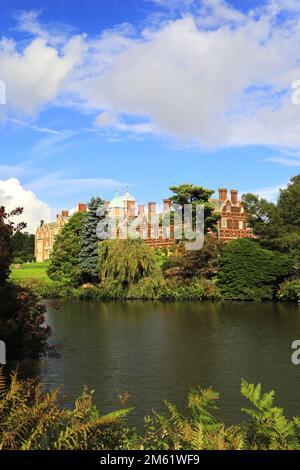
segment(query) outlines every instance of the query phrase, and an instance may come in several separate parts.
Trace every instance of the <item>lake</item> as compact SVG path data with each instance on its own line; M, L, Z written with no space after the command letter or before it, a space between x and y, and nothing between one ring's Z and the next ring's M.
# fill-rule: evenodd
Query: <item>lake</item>
M58 311L48 306L47 321L53 329L54 339L61 342L63 346L60 358L50 358L23 365L23 374L40 378L46 387L63 384L62 390L67 396L64 401L68 404L81 393L84 384L95 391L95 400L101 411L106 412L119 407L118 394L127 392L131 395L128 405L136 407L129 420L134 424L141 424L143 415L150 414L152 409L162 410L165 398L181 408L185 406L188 390L199 385L203 388L211 386L221 393L219 416L229 424L236 422L241 419L240 407L246 404L239 394L241 377L255 383L260 381L266 390L275 389L278 402L289 416L300 414L300 367L291 363L291 343L296 339L300 339L300 307L296 304L262 303L189 303L131 302L118 303L110 302L69 302L62 302Z

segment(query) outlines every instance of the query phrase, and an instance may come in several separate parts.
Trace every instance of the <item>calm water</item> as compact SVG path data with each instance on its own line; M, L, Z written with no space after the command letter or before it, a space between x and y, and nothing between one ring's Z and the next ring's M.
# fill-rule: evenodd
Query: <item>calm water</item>
M52 326L55 338L63 343L61 358L52 358L28 365L26 371L27 375L39 376L46 385L63 384L63 390L68 395L67 402L79 395L84 384L95 390L95 402L104 412L119 406L117 397L120 392L128 392L131 396L129 404L136 407L130 419L135 424L153 409L162 409L162 400L167 399L184 408L189 389L198 385L202 387L212 386L221 393L221 416L228 424L240 419L240 408L245 404L239 394L241 377L252 382L261 381L266 389L275 388L279 404L285 408L287 415L300 414L300 366L293 366L290 359L292 340L300 338L300 307L292 304L286 305L267 303L237 303L215 304L190 303L172 304L131 302L125 303L69 302L62 304L59 310L49 309L47 322Z

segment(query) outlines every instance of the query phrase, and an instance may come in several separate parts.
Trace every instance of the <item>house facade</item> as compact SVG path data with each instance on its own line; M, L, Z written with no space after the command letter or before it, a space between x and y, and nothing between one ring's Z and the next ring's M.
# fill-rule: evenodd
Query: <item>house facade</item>
M220 219L217 226L219 238L225 241L233 240L239 238L252 238L254 237L251 229L247 221L247 214L245 210L243 202L238 197L238 190L231 190L229 195L227 188L220 188L217 199L212 198L211 200L216 212L220 213Z
M172 202L168 199L163 199L162 208L158 209L156 202L148 202L147 208L142 204L137 205L136 199L127 189L126 193L121 197L117 191L112 201L104 201L107 208L108 215L111 219L120 220L126 217L128 221L133 221L138 218L139 222L137 229L142 239L149 245L153 247L167 247L175 244L174 235L174 228L171 224L169 228L161 226L159 220L164 216L169 214L172 209ZM218 237L224 241L228 241L240 238L254 238L247 221L247 215L244 208L243 202L239 199L237 190L230 190L230 194L226 188L219 188L218 197L210 199L216 212L220 213L220 220L218 221L217 228ZM55 237L61 230L68 221L71 215L65 210L56 216L56 222L46 223L42 220L36 231L35 238L35 253L36 261L40 262L48 260L54 244ZM116 238L122 238L127 237L127 232L122 234L122 227L116 229ZM82 212L87 212L87 204L79 203L76 210ZM150 218L152 222L150 227L148 223Z
M54 222L46 223L42 220L39 226L36 230L35 237L35 257L37 262L42 262L48 260L54 245L55 237L61 230L68 221L70 217L69 211L64 209L61 213L56 216L56 220ZM76 211L85 212L87 211L87 204L79 203L77 207Z

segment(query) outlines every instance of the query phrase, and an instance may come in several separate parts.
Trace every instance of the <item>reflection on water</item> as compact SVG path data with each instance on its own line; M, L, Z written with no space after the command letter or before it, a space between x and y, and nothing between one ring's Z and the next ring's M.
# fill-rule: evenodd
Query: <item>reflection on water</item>
M240 409L244 403L239 394L241 377L252 382L261 381L265 389L275 388L280 405L284 407L288 415L300 414L300 368L291 364L291 342L300 338L300 311L298 305L265 303L186 303L170 304L147 302L108 303L94 302L67 302L62 304L60 310L49 309L47 321L52 326L55 337L63 343L62 356L21 365L22 375L37 376L48 386L63 384L63 391L69 395L69 401L80 394L84 384L95 391L96 404L105 412L118 406L118 393L127 391L131 396L129 404L136 407L131 419L134 424L153 409L161 409L163 400L168 399L183 408L189 388L199 385L203 387L212 386L221 393L221 409L220 416L230 423L240 419Z

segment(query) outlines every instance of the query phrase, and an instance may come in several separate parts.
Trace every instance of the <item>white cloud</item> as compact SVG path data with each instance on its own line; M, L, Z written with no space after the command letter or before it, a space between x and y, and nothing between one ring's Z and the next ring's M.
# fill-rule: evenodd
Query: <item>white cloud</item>
M44 133L52 135L60 135L62 132L55 129L51 129L46 127L41 127L19 119L13 118L9 118L8 121L14 124L21 126L30 128L30 129L40 133Z
M66 177L60 173L52 173L33 181L28 186L34 191L46 190L49 188L57 197L61 197L74 194L78 194L80 190L84 192L89 191L89 193L95 192L95 193L99 194L103 191L107 190L125 188L129 183L119 181L109 178L70 178Z
M268 7L254 13L243 14L219 0L208 0L202 4L202 16L187 15L181 19L165 22L154 30L145 30L140 37L131 40L120 49L106 50L105 56L110 58L103 63L101 53L102 37L98 42L97 51L90 52L88 60L73 79L68 84L68 89L78 94L87 109L101 110L99 119L102 126L104 117L129 115L138 116L153 123L151 131L155 133L164 133L185 141L194 141L200 146L236 146L258 144L275 146L300 147L300 107L292 105L290 98L290 86L292 81L300 75L298 64L300 53L300 33L296 15L293 21L277 22L276 9ZM209 31L201 22L208 19L219 26ZM118 127L121 119L108 124ZM114 38L121 43L119 31ZM212 11L212 16L208 17L207 11ZM109 41L115 36L112 32ZM88 67L91 61L94 68Z
M26 222L27 226L26 230L33 234L41 219L42 220L49 221L53 220L55 213L46 203L39 200L37 196L31 191L24 189L19 180L15 178L11 178L7 180L0 180L0 205L4 205L9 211L17 207L24 207L24 213L19 217L19 221Z
M53 102L61 90L64 82L75 66L80 62L83 50L83 39L79 36L75 36L67 41L61 50L48 45L45 39L39 37L34 39L20 52L15 42L4 38L0 40L0 73L1 79L6 83L6 97L7 107L26 114L34 114L43 106L48 103Z
M290 103L291 83L300 77L300 6L295 0L273 0L248 12L242 12L224 0L187 0L183 3L176 0L151 0L155 4L169 8L185 7L175 20L172 12L168 22L165 15L142 31L126 23L93 38L77 37L65 38L50 25L48 29L39 23L37 11L20 16L19 29L36 36L21 51L18 45L6 39L0 40L0 74L7 84L9 102L22 112L33 113L45 104L56 100L62 105L93 113L94 124L99 130L113 129L118 133L150 134L171 136L183 143L209 147L263 145L281 148L300 149L300 107ZM289 14L280 15L283 10Z

